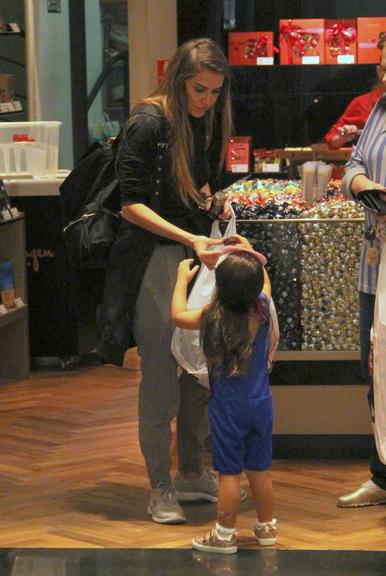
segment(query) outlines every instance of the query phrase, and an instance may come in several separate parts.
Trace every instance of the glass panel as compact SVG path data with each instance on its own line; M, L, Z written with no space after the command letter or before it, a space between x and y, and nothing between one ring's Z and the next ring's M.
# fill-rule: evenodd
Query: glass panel
M117 135L120 127L128 116L129 97L128 92L128 36L127 13L127 0L91 0L85 3L86 39L88 111L88 125L89 143L99 140L106 140Z
M24 24L24 0L0 0L0 122L10 121L15 122L23 121L27 120L26 81L26 64L25 47Z

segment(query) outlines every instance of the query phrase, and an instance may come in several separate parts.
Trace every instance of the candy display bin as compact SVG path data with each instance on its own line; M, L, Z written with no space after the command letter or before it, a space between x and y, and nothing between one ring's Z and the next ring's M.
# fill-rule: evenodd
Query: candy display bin
M265 254L268 260L267 269L271 279L273 297L277 310L281 335L277 360L346 360L359 358L358 288L359 253L364 231L364 220L360 218L347 219L316 219L238 220L238 232L248 238L256 249Z

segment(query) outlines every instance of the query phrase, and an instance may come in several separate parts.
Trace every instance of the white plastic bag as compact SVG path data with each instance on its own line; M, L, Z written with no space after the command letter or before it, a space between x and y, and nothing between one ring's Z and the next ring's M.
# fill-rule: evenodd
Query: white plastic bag
M279 343L280 337L279 325L278 320L277 314L274 302L271 296L270 303L270 337L268 357L268 366L269 370L271 369L274 357Z
M386 465L386 245L383 241L379 271L375 303L373 327L372 330L372 353L373 375L374 397L374 415L373 430L378 454L381 461Z
M180 367L196 377L201 385L209 388L208 370L206 360L200 345L200 330L188 330L177 327L174 332L171 345L172 353ZM210 270L202 263L187 302L187 309L196 309L207 305L211 300L215 285L215 274L214 270ZM231 236L236 234L236 218L233 211L223 236L220 230L219 221L215 220L212 225L211 238L219 238ZM220 246L216 246L212 249L218 250Z

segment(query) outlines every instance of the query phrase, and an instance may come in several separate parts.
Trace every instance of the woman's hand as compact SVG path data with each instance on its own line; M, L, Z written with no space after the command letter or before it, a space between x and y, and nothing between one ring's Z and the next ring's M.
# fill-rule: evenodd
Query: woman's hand
M208 237L204 236L196 236L191 240L191 245L201 262L207 266L211 270L215 267L217 260L221 253L221 250L217 250L209 249L213 246L223 244L223 239L212 239Z
M227 246L232 245L240 246L244 247L248 249L254 249L248 240L248 239L238 234L235 234L237 235L230 236L223 239L223 243Z
M223 211L218 217L218 219L223 220L230 220L230 219L232 216L232 210L231 205L227 200L224 205Z
M195 261L192 259L185 259L180 262L178 268L177 277L177 281L181 281L187 284L191 281L198 271L199 269L199 265L195 265L192 269L191 266Z

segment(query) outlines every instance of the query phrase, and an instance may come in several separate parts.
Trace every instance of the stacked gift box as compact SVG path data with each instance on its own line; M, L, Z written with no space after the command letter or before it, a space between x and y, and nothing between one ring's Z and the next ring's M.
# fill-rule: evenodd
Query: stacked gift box
M281 333L280 350L324 351L359 351L357 285L360 247L363 236L363 209L356 203L347 199L340 193L340 181L331 181L325 197L309 205L304 200L301 180L292 180L259 179L236 183L228 189L228 199L232 204L238 220L238 232L249 238L256 249L264 253L268 261L267 268L271 279L273 296L277 310Z

